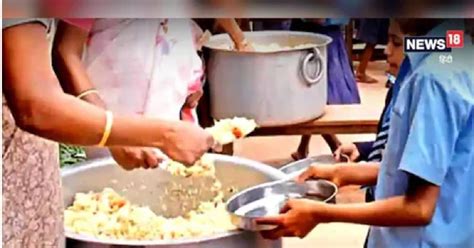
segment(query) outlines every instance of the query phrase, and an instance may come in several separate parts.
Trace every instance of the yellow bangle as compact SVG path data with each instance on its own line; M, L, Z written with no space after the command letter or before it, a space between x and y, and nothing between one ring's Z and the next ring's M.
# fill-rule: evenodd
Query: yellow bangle
M105 112L106 118L106 123L103 135L98 145L100 147L104 147L106 144L111 132L113 121L113 114L111 111L107 111Z
M98 94L99 92L95 89L88 89L90 90L86 90L78 95L77 98L80 99L81 99L86 96L93 93Z

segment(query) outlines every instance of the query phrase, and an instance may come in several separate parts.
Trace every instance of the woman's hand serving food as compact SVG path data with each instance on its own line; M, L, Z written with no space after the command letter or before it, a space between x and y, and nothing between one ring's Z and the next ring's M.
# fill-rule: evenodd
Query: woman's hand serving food
M229 144L250 134L257 126L254 120L238 117L231 119L224 119L216 122L214 126L205 129L205 131L211 135L214 141L212 145L213 149ZM204 156L191 166L187 166L171 159L166 159L160 167L170 172L171 174L189 177L195 175L199 176L205 174L213 173L214 171L213 161L209 160Z

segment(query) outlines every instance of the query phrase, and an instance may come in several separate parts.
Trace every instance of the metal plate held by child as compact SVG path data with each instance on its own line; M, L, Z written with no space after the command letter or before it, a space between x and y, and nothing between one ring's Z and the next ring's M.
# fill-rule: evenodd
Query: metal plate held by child
M257 218L267 216L274 216L279 214L281 209L289 198L303 198L308 190L307 184L299 184L294 181L285 179L256 186L243 191L229 199L227 203L227 209L231 216L233 224L242 229L255 231L272 229L275 226L267 226L259 225L255 222Z

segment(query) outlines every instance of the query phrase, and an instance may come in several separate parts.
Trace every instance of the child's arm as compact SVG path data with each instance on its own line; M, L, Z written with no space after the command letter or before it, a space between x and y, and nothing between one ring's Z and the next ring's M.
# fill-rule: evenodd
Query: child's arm
M368 203L352 204L327 205L315 207L314 212L314 218L324 222L347 222L378 226L416 226L429 224L433 216L440 190L440 187L413 176L410 179L409 188L406 195L402 196L393 197Z
M266 217L257 221L261 224L278 225L276 229L262 232L265 238L275 239L284 236L292 236L305 237L318 223L335 222L345 222L378 226L416 226L429 224L434 213L440 190L438 186L435 185L413 176L410 180L409 188L406 195L402 196L393 197L369 203L351 204L339 204L335 205L322 203L314 201L297 199L290 200L283 209L284 214L274 217Z
M371 163L359 164L353 163L345 164L341 164L331 165L323 165L321 164L309 167L306 171L301 174L297 179L300 183L301 182L305 181L310 178L319 179L317 178L329 180L331 181L340 187L347 185L375 185L377 181L377 178L379 170L379 163Z

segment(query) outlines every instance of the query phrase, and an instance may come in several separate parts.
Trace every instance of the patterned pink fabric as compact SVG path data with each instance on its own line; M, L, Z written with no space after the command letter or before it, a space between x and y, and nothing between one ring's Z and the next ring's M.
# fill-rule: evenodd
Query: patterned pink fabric
M183 108L187 96L199 89L203 72L202 62L197 53L195 45L199 31L190 20L182 19L172 19L168 21L161 19L95 19L89 31L89 37L84 61L89 77L98 90L110 110L116 113L137 114L149 117L170 120L179 120L181 116L184 120L193 122L197 124L197 117L195 109ZM95 148L85 150L90 159L108 155L106 151ZM71 24L79 26L87 30L88 25L87 21L68 20Z
M68 23L90 31L85 61L89 76L100 92L108 107L115 112L145 115L151 117L173 120L180 119L180 113L187 96L200 88L203 71L203 66L194 45L202 32L192 21L184 19L172 19L168 21L160 19L64 19ZM183 109L185 120L197 122L197 117L194 110ZM163 28L166 22L167 28Z

